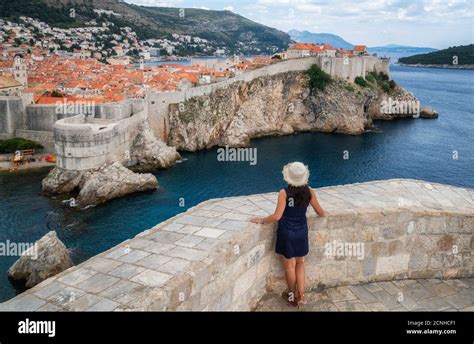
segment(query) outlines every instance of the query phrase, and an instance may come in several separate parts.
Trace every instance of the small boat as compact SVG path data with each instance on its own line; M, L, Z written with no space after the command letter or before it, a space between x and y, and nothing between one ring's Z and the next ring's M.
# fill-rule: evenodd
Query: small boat
M46 155L45 157L45 161L49 162L50 163L56 163L57 158L55 157L57 156L51 155Z

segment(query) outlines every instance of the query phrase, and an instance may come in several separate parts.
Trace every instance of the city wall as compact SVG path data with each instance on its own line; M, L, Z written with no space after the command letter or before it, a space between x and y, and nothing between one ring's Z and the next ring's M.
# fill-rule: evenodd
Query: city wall
M389 74L389 61L370 56L347 58L311 57L285 60L241 74L233 78L211 84L203 85L176 92L157 92L149 94L146 100L126 100L121 102L93 104L89 113L82 117L76 117L84 113L80 111L72 111L66 107L58 110L58 104L37 105L31 103L33 99L22 97L0 97L0 138L8 138L16 136L32 139L44 145L46 152L55 152L58 156L58 166L69 169L82 169L95 168L109 161L122 161L130 145L130 132L135 131L134 121L125 119L147 117L156 137L167 143L170 129L169 120L170 104L178 104L192 98L211 94L219 89L228 87L237 82L249 82L257 78L270 76L291 71L305 71L315 64L332 76L352 80L357 76L363 76L370 71L382 71ZM94 119L109 121L108 123L95 122ZM133 125L127 130L127 125ZM67 120L73 116L74 120Z

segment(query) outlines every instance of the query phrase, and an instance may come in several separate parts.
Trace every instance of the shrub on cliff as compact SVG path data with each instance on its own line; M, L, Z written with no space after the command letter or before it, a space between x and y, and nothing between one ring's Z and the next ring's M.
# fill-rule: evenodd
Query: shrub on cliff
M372 76L374 75L369 74L367 75L366 76L366 80L371 83L376 83L376 81L374 77Z
M354 92L355 90L353 86L349 85L345 85L344 87L346 90L350 92Z
M390 93L396 86L397 85L395 81L390 79L388 75L382 72L377 73L375 72L369 72L366 76L366 80L370 81L371 83L375 82L385 93Z
M308 77L309 75L310 81L310 87L313 91L315 89L320 90L324 90L325 87L331 82L331 78L330 75L321 70L319 66L313 64L307 72Z
M0 154L6 154L13 153L17 150L36 149L42 149L43 147L42 145L36 142L22 138L14 138L12 139L4 140L0 140Z
M361 76L357 76L354 80L354 82L358 85L362 87L369 87L369 85L366 80L362 77Z
M383 83L381 87L382 87L382 88L385 93L389 93L391 89L390 88L389 84L387 83Z

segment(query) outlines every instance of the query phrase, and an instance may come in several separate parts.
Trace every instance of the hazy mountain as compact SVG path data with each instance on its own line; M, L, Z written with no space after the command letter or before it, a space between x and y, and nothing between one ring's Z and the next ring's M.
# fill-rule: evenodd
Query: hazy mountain
M288 33L293 40L297 42L314 43L324 43L332 45L333 47L345 49L352 49L354 45L344 40L344 39L337 35L326 33L313 33L306 31L290 30Z

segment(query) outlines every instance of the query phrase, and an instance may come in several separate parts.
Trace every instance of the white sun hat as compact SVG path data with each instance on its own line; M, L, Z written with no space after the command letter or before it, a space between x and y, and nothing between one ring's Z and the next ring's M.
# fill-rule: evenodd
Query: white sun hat
M300 162L295 162L287 164L283 168L283 178L289 185L299 187L297 186L302 186L308 184L309 174L309 170L307 166Z

